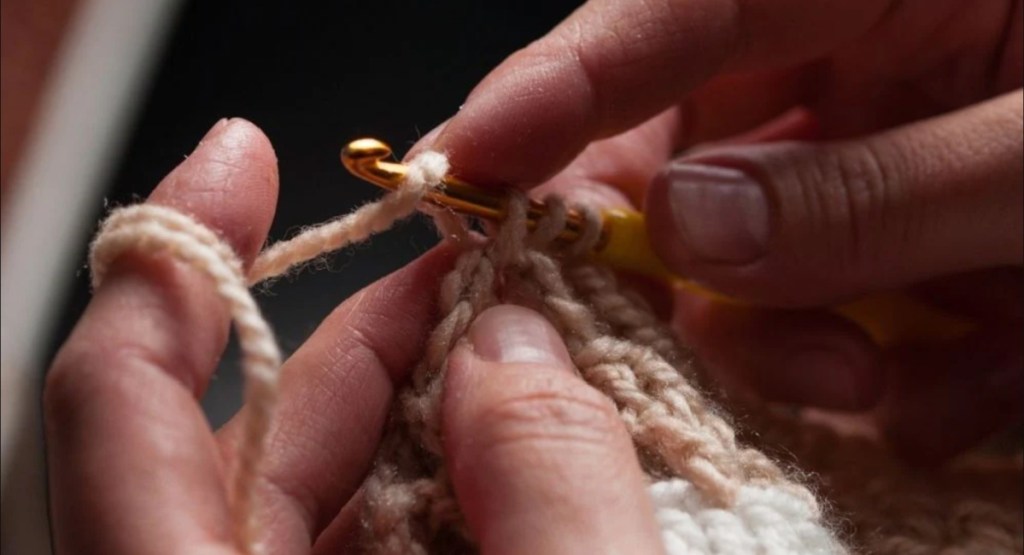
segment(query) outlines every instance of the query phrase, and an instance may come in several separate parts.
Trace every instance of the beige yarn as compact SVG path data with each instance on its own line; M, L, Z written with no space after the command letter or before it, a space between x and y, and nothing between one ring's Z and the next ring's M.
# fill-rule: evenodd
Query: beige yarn
M89 252L93 288L99 288L111 263L119 256L127 251L151 253L165 252L202 271L214 284L217 292L228 307L238 335L246 381L245 402L249 409L230 492L236 533L241 544L247 544L255 534L252 505L257 474L276 396L278 370L281 364L281 355L273 334L248 290L240 261L233 251L210 230L186 216L168 208L146 204L115 211L103 224Z
M582 378L615 402L650 479L667 548L672 553L834 553L846 550L830 530L836 530L853 551L871 553L1018 553L1022 550L1021 457L967 461L931 475L914 475L877 445L844 437L795 416L761 407L745 409L746 443L737 440L735 429L697 387L705 381L690 351L683 349L640 297L620 287L611 271L578 260L597 238L600 223L592 213L583 239L567 248L554 240L564 223L565 205L555 198L548 201L550 215L528 234L523 196L513 196L507 219L489 240L471 234L462 221L445 212L438 215L446 237L457 236L464 249L437 291L441 320L430 335L422 359L394 407L372 474L365 483L365 550L381 553L448 553L474 550L449 482L441 453L440 410L446 358L479 313L495 304L515 300L543 313L562 335ZM245 286L280 274L301 263L386 228L415 209L422 195L447 172L447 161L437 153L426 153L414 161L406 185L384 199L266 250L245 279L236 256L205 227L169 209L146 205L117 210L104 224L91 252L95 285L99 284L110 262L126 250L164 251L206 272L231 310L242 346L250 415L233 480L233 508L241 544L254 553L259 546L250 521L253 483L273 402L279 356L274 340ZM828 527L812 492L781 469L765 452L777 453L808 471L833 515Z

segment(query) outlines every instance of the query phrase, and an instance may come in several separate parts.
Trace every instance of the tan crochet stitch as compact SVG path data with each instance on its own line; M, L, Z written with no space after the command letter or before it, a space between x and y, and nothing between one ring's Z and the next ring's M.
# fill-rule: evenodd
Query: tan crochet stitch
M927 475L905 469L878 444L843 436L794 414L763 407L729 407L744 416L743 438L701 390L714 390L693 359L640 297L619 286L610 270L586 264L580 257L596 241L600 223L591 213L585 237L567 248L553 242L564 223L565 205L555 198L548 201L550 215L528 234L523 196L513 196L507 219L489 240L469 233L460 220L442 212L444 235L458 237L464 248L437 294L441 318L425 345L423 357L394 407L372 474L365 483L365 550L380 553L446 553L474 551L445 470L440 432L440 404L447 357L480 312L495 304L515 300L543 313L561 334L582 378L615 402L650 481L666 548L671 553L841 553L1020 553L1022 548L1021 457L976 457ZM250 522L253 483L273 402L279 356L273 338L245 287L385 228L414 210L423 194L448 171L444 156L428 152L413 161L405 187L377 202L266 250L245 279L236 256L205 227L169 209L142 205L116 211L103 226L91 252L95 285L111 261L127 249L167 251L207 273L230 308L242 343L250 413L232 495L240 543L253 553L259 549L257 532ZM819 496L779 467L767 451L800 469ZM819 509L819 499L829 508L827 520Z

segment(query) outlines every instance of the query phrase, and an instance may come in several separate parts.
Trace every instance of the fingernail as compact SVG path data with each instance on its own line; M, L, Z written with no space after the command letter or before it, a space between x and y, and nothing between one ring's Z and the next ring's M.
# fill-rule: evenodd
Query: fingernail
M657 178L666 180L671 213L678 235L690 255L712 262L743 263L755 260L765 254L769 232L769 211L765 194L759 184L738 169L679 162L670 164Z
M532 363L548 365L571 372L572 364L564 343L552 325L538 313L525 308L513 305L500 305L488 309L479 315L470 328L468 336L476 356L481 359L493 362L506 363Z

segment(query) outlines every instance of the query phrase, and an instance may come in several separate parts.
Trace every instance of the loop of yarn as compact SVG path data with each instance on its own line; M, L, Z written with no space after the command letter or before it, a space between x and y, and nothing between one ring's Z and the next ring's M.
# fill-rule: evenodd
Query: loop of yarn
M262 457L276 395L278 370L281 364L281 355L275 338L248 289L240 261L231 248L206 227L185 215L165 207L149 204L142 204L115 210L104 223L90 249L90 264L94 289L100 286L112 262L126 252L146 253L151 256L166 253L200 271L210 279L219 295L224 301L234 322L242 356L242 369L245 380L245 403L249 407L231 484L230 496L237 540L254 553L258 548L253 541L255 529L252 506L259 462Z
M614 402L651 482L649 487L666 550L669 554L797 553L820 554L844 553L846 549L826 524L817 500L805 486L787 476L770 457L738 440L735 429L696 386L704 378L690 351L684 349L641 297L619 286L611 270L586 263L583 256L600 237L599 214L581 207L585 222L579 240L569 245L557 244L569 209L556 197L546 199L547 215L528 230L526 197L512 192L506 219L486 242L471 234L465 221L446 210L429 210L445 238L457 241L464 248L437 291L440 320L428 337L422 358L394 406L373 469L365 484L365 548L370 552L393 554L474 551L443 463L440 411L447 357L479 313L496 304L513 300L540 311L562 335L581 377ZM394 193L264 250L246 277L240 259L214 233L191 218L164 207L143 205L115 210L102 226L90 252L94 286L99 287L111 263L126 251L169 254L206 274L231 311L243 354L247 411L244 436L231 483L232 512L240 547L249 554L260 550L253 518L253 493L274 403L280 351L247 286L282 274L308 261L386 229L415 210L430 187L438 187L449 168L445 156L427 151L411 161L405 183ZM865 505L912 480L888 466L853 463L866 449L861 444L842 441L833 433L767 412L758 416L762 431L770 441L799 451L822 450L829 470L853 484L847 506L869 513ZM936 552L946 539L933 523L945 520L921 515L935 510L915 492L893 502L894 510L910 512L905 527L896 524L900 517L874 519L860 516L857 543L871 553ZM971 526L958 540L966 552L1019 552L1022 544L1019 501L1014 516L999 520L999 506L949 496L957 526ZM859 470L894 476L876 491L861 491ZM1020 457L1008 472L1019 488ZM964 516L985 514L994 524Z

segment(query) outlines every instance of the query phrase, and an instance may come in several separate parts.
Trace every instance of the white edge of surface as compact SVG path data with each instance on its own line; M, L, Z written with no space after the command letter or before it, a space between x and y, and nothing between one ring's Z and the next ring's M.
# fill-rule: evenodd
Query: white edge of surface
M27 540L25 526L31 527L37 535L47 533L40 434L39 405L44 350L68 288L77 271L76 250L84 235L91 233L95 223L88 221L113 171L156 61L180 0L80 0L61 46L22 157L10 179L0 257L0 391L0 474L4 512L30 512L39 514L19 514L16 528L5 513L3 552L32 553L47 549L48 537ZM11 533L18 530L25 543L10 546ZM30 457L36 464L24 464Z

